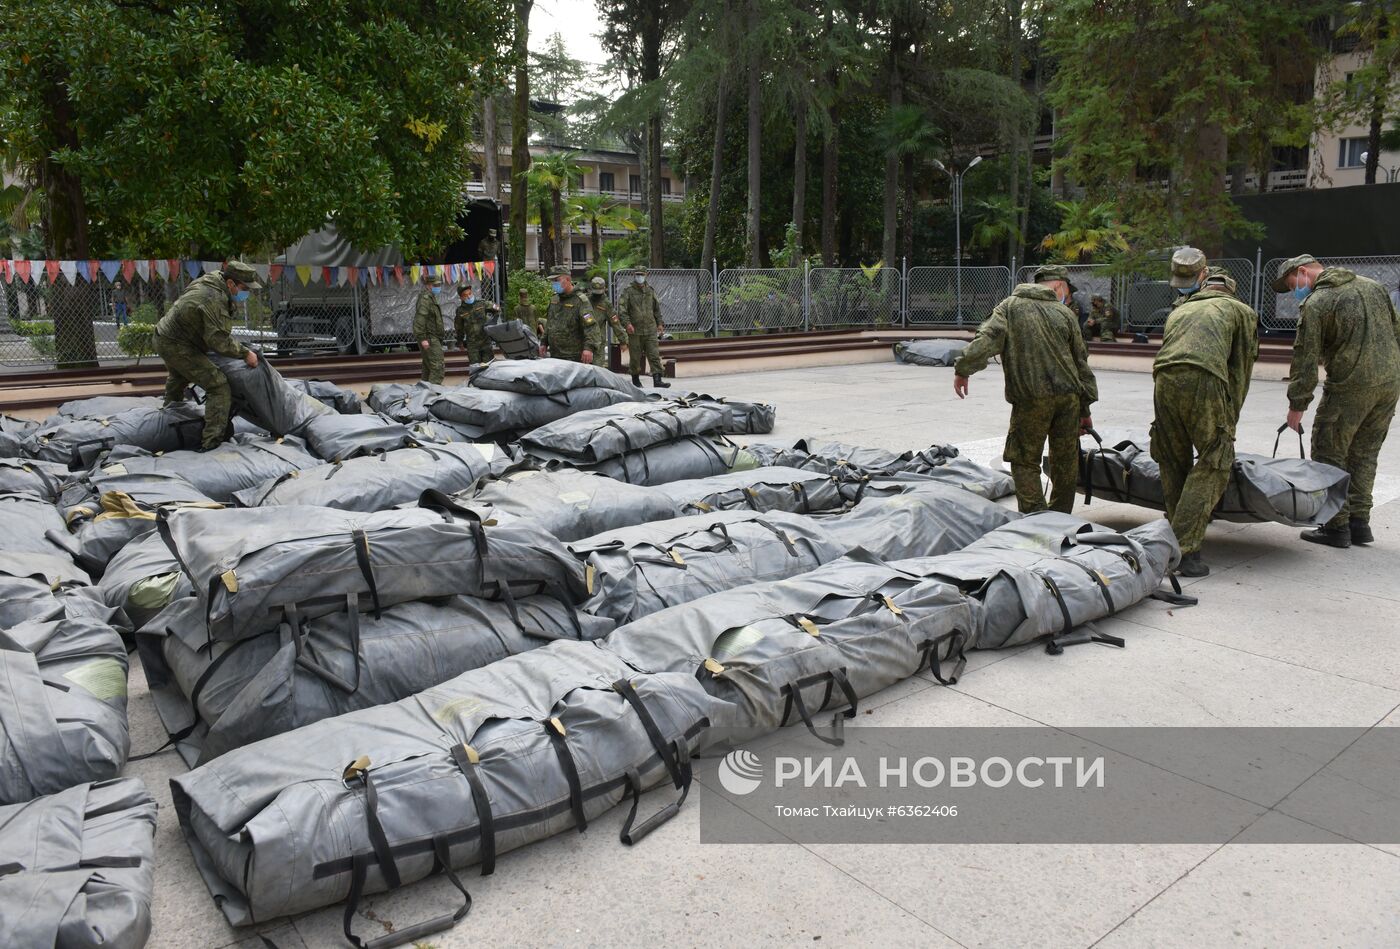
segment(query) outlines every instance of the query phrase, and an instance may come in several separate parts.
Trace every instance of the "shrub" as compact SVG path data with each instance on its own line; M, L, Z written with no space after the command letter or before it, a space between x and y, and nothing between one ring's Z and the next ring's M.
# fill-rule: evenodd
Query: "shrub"
M45 337L52 337L54 333L54 323L50 321L30 321L14 320L10 323L16 334L26 338Z
M55 358L56 352L56 348L55 341L53 336L33 336L29 338L30 344L37 354L46 359L51 360Z
M131 319L132 323L150 326L158 322L161 317L153 302L147 301L136 307L131 313Z
M128 355L137 357L138 361L142 357L154 354L154 325L144 322L138 322L120 327L117 334L117 343L122 352Z

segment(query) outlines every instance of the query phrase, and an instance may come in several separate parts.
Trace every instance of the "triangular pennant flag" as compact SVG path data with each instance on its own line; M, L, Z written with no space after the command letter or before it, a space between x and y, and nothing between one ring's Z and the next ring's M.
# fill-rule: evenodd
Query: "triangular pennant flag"
M134 261L124 259L121 263L121 271L123 275L128 283L133 280L135 273L135 265Z
M201 267L199 261L191 260L187 260L184 265L185 272L190 279L195 279L201 275Z
M202 260L200 264L204 273L209 273L215 271L220 270L222 266L222 261L218 261Z
M149 272L152 279L158 279L163 281L168 279L168 271L166 267L166 261L162 260L149 260Z
M60 262L60 270L70 285L76 284L78 262L74 260L66 260Z
M167 267L168 281L174 281L178 280L180 271L180 263L176 260L166 260Z
M11 267L11 262L7 259L0 259L0 275L7 284L11 283L13 275Z
M320 268L320 273L323 284L329 287L333 285L332 280L332 268L324 266Z
M143 282L148 282L150 278L149 275L149 260L136 260L132 262L137 275Z
M268 267L267 279L269 283L275 283L279 281L282 276L284 265L280 264L270 264Z
M100 262L101 272L109 283L115 280L120 269L121 262L117 260L104 260Z
M254 270L258 277L259 281L265 284L269 281L270 264L258 263L252 265Z
M411 266L409 272L410 283L416 285L420 282L421 266L416 264Z
M489 276L494 276L495 268L496 264L494 260L489 260L482 263L486 274Z
M404 281L404 277L402 265L393 265L393 271L394 277L398 284L402 285Z
M27 260L18 260L14 261L14 272L25 282L30 282L32 277L32 262Z
M87 260L83 269L80 273L90 282L97 283L97 275L99 271L99 262L95 260Z
M48 280L51 285L55 283L59 272L59 261L55 260L45 260L43 269L48 274Z
M360 268L352 266L345 268L348 273L348 282L350 286L354 287L358 285Z
M308 265L296 265L295 271L302 285L306 286L309 282L311 278L311 272L312 268Z

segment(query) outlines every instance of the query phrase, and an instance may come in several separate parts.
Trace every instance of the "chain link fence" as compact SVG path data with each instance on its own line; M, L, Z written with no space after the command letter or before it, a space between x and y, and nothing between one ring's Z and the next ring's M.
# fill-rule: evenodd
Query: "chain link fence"
M862 268L812 268L807 278L808 316L807 324L810 329L825 329L849 326L864 327L883 327L901 324L901 280L899 271L884 267L873 270Z
M1264 265L1259 288L1259 299L1256 309L1260 315L1261 325L1267 332L1295 332L1300 313L1300 304L1291 291L1276 293L1272 288L1272 282L1285 258L1274 258ZM1318 259L1326 266L1339 266L1379 282L1389 293L1400 288L1400 256L1362 256L1358 257L1324 257Z
M905 276L905 312L909 325L925 325L936 324L976 326L988 315L998 302L1010 294L1012 289L1012 276L1009 268L1000 266L974 267L916 266L908 269Z
M794 268L772 269L726 269L718 274L718 324L720 329L744 333L763 333L799 331L803 328L804 299L803 270Z
M715 317L712 274L709 270L691 269L649 269L646 281L658 295L666 330L670 333L706 333L712 330ZM632 281L637 271L624 268L613 273L612 300L619 300L623 291Z

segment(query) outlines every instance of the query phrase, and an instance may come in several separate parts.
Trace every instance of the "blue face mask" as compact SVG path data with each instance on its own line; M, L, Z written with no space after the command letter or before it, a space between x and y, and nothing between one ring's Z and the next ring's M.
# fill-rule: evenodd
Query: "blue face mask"
M562 282L558 281L551 281L551 287L555 293L562 293L563 289Z
M1293 292L1295 299L1301 302L1311 293L1311 286L1301 286L1296 288L1295 288Z
M1176 288L1176 291L1179 296L1186 296L1196 293L1200 288L1200 284L1198 283L1189 287L1180 288Z
M434 286L430 288L432 293L436 296L441 294L442 290L441 286Z
M474 304L474 297L470 295L463 298L464 302L468 305Z
M247 300L250 294L248 290L245 289L235 292L232 298L235 302L241 303Z

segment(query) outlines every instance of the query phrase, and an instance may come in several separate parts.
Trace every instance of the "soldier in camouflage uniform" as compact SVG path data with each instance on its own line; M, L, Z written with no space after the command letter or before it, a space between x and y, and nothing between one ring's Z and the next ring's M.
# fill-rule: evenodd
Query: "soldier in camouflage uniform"
M425 286L416 301L413 323L413 333L422 353L422 379L437 384L442 384L444 379L443 333L444 328L442 311L437 299L442 290L440 275L428 273L424 278Z
M635 270L632 284L623 291L617 307L619 321L628 334L630 371L634 384L640 385L640 376L644 355L649 366L655 388L670 388L662 379L663 368L659 352L658 333L665 331L659 301L654 289L646 285L648 270L644 266Z
M625 329L622 325L613 306L608 299L606 279L596 276L590 280L588 297L594 313L600 325L610 324L620 337L625 334Z
M499 309L496 305L477 299L473 287L468 283L458 286L458 304L454 319L454 327L458 348L467 351L472 362L490 362L493 357L492 343L485 329Z
M1100 295L1094 295L1091 299L1091 313L1084 325L1084 337L1087 342L1097 337L1098 341L1113 342L1116 338L1116 333L1119 327L1119 316L1117 310L1108 305L1104 297Z
M230 261L220 270L212 271L195 279L180 296L156 325L154 347L168 369L164 400L167 405L184 399L185 388L193 382L205 391L205 418L200 451L208 451L218 446L225 437L231 410L231 394L227 379L205 354L210 352L244 360L250 368L258 365L258 354L232 339L230 330L235 319L235 304L246 300L250 289L262 287L253 268L242 261Z
M557 266L551 269L551 285L557 295L547 310L545 327L549 352L552 357L591 364L602 345L602 328L586 297L573 286L569 268L565 266Z
M1314 394L1319 363L1327 369L1323 393L1313 424L1312 451L1313 459L1346 470L1351 477L1347 503L1334 519L1320 529L1301 533L1304 540L1339 547L1370 543L1374 537L1369 523L1378 457L1400 398L1400 318L1381 284L1340 267L1325 267L1309 254L1285 260L1273 285L1276 292L1292 291L1302 302L1290 373L1288 425L1301 433L1302 417Z
M1258 354L1257 314L1230 291L1226 276L1207 274L1205 256L1199 249L1187 247L1173 254L1169 284L1187 300L1173 309L1165 325L1163 341L1154 362L1154 416L1150 446L1151 457L1158 462L1168 516L1183 553L1178 572L1190 578L1210 573L1200 554L1207 524L1227 485L1233 463L1236 424L1249 387L1252 369Z
M1044 266L1035 271L1035 283L1018 285L1011 296L999 303L955 364L954 390L960 399L966 397L969 376L985 368L991 357L1001 355L1005 379L1005 397L1012 407L1010 425L1003 458L1011 465L1019 510L1025 514L1048 509L1040 478L1040 460L1048 437L1052 494L1048 508L1068 514L1072 509L1078 466L1077 434L1091 426L1090 405L1097 400L1097 383L1087 363L1087 354L1076 316L1065 304L1074 290L1064 266Z
M500 247L497 230L491 227L487 232L487 236L481 239L478 244L478 259L482 261L493 261L497 259Z

